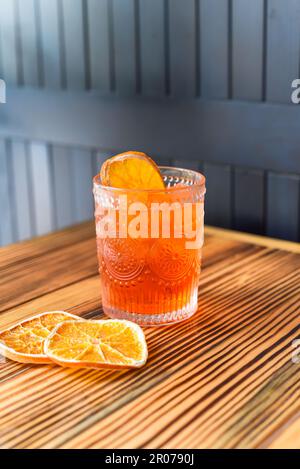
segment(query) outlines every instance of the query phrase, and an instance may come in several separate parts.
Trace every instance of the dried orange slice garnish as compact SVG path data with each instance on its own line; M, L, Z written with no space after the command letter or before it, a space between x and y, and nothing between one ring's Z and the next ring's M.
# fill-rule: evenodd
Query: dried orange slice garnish
M53 363L44 353L44 341L58 324L64 321L72 319L74 320L78 317L63 311L54 311L52 312L47 312L34 316L7 329L0 333L0 353L4 356L18 362L25 363Z
M70 320L59 324L45 341L44 346L44 352L54 362L62 366L81 368L81 367L92 368L138 368L145 364L148 355L146 342L143 331L137 324L124 320L84 320L74 321Z
M165 186L161 175L159 169L153 160L144 153L133 151L129 151L117 155L105 161L102 166L100 174L102 184L108 186L123 189L152 189L163 190Z

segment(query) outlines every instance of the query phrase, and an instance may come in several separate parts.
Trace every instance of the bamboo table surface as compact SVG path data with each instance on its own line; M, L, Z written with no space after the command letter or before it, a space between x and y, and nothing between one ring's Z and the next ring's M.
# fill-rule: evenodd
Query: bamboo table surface
M149 361L143 369L131 371L110 371L62 368L55 366L17 364L0 356L0 448L211 448L300 447L300 364L292 361L293 341L299 337L300 285L300 246L208 227L205 240L203 269L199 291L199 310L192 319L174 326L145 329L149 350ZM99 279L97 273L94 227L90 222L53 234L0 249L0 329L40 312L61 309L89 318L102 318Z

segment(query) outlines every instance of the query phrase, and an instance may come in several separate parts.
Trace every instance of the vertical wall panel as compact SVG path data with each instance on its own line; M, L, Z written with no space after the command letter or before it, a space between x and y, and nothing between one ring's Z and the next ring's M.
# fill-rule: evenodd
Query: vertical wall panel
M195 96L196 90L196 50L195 21L195 1L183 2L180 0L169 0L169 25L170 61L170 80L171 94L175 96Z
M53 170L53 189L52 187L54 198L54 219L56 228L61 228L73 224L75 214L73 208L73 199L75 190L72 179L72 159L71 150L67 147L53 146L51 151Z
M8 151L8 145L6 141L0 139L0 246L8 244L14 241L15 234L13 231L13 213L12 196L11 196L13 189L11 183L12 180L11 175L9 163L9 157L11 156Z
M175 162L169 157L164 155L151 155L157 164L163 166L176 166Z
M91 87L107 93L110 89L110 77L109 72L110 68L109 47L109 34L108 11L108 2L111 0L88 0L87 6L88 6L89 43L90 47L90 61L91 83Z
M201 84L201 95L206 98L226 98L228 95L228 13L228 0L200 0L200 38L201 76L200 80Z
M146 95L161 95L169 85L170 77L171 92L178 97L193 96L200 91L204 98L228 98L260 100L262 96L273 102L290 102L292 80L299 76L300 0L190 0L186 2L178 0L0 0L0 74L10 85L25 81L25 85L39 86L42 76L46 87L58 88L64 80L71 89L84 89L87 84L106 93L116 85L120 94L131 95L140 90ZM265 23L263 18L265 4L267 6ZM168 10L168 22L164 16ZM266 67L263 60L265 54Z
M278 237L295 241L300 241L300 235L299 231L300 225L300 178L297 176L284 175L271 173L268 176L267 207L267 235L274 237Z
M85 72L84 49L83 13L82 8L82 0L63 0L62 4L63 8L64 40L66 76L67 88L74 90L79 89L85 89Z
M267 37L267 100L287 103L291 103L291 84L293 80L299 76L300 36L300 4L299 0L268 0Z
M207 191L205 201L205 221L207 224L220 226L226 228L230 228L232 216L231 209L232 204L231 197L231 187L232 183L231 178L231 170L230 166L205 163L204 166L203 171L206 178L206 185Z
M18 81L17 64L17 60L16 27L16 19L15 2L11 0L0 0L0 38L1 60L1 67L0 74L1 78L5 80L7 84L15 85Z
M233 97L237 99L256 100L261 100L262 96L263 58L263 24L264 0L233 0L233 16L232 20L233 36L233 70L232 74L233 78Z
M92 155L89 151L80 149L74 149L72 152L72 181L73 183L72 198L74 206L74 220L78 222L92 218L93 214L93 205L92 182L93 171L92 164Z
M238 230L263 234L264 230L264 175L262 171L239 168L235 170L234 181L234 228Z
M112 152L111 153L100 151L95 151L93 152L92 161L92 172L93 177L99 173L102 165L106 159L114 155L116 153Z
M0 76L3 77L4 73L4 69L2 61L2 56L1 39L1 17L0 20Z
M116 89L119 94L130 95L135 94L137 86L136 79L136 48L135 25L135 15L134 0L111 0L113 3L113 28L114 50L115 71L116 79Z
M290 104L292 80L300 76L300 0L144 0L0 0L0 76L10 84L51 87L58 89L65 86L74 90L84 90L86 86L108 93L115 90L121 95L133 95L140 92L147 96L163 96L166 91L179 99L192 97L199 94L205 98L219 99L266 100ZM52 154L44 143L27 144L15 140L1 143L0 154L0 205L1 217L0 237L2 243L46 232L92 216L91 177L97 173L108 154L53 146ZM206 219L208 223L229 227L233 219L235 229L263 232L266 224L269 235L299 239L299 177L270 173L268 180L266 213L264 213L265 201L264 174L260 171L233 168L208 162L203 166L207 177ZM175 165L198 169L200 163L187 147L187 157L171 162ZM159 163L168 164L170 157L153 155ZM240 156L242 165L250 164L245 154ZM257 116L261 105L257 102ZM228 154L228 165L232 157ZM219 144L216 140L216 152Z
M56 88L60 88L61 84L61 62L60 49L61 45L59 39L59 21L58 0L39 0L39 4L41 25L41 39L44 83L45 87Z
M195 159L188 159L190 160L184 159L176 159L172 161L172 166L174 166L180 168L185 168L194 170L198 171L200 168L201 163Z
M18 240L29 239L33 234L32 204L30 187L29 168L29 157L27 144L23 141L12 141L12 165L13 169L14 191L15 208L16 228L16 236Z
M36 234L39 235L49 232L54 228L53 219L52 190L52 181L50 169L50 161L48 148L46 144L34 142L30 146L30 160L34 207L34 214Z
M22 72L24 84L31 86L39 86L38 54L38 47L36 15L35 2L34 0L18 0L19 18L22 56Z
M160 96L164 94L165 88L165 59L164 22L164 2L161 0L140 0L140 28L141 32L140 39L141 65L142 93L148 95Z

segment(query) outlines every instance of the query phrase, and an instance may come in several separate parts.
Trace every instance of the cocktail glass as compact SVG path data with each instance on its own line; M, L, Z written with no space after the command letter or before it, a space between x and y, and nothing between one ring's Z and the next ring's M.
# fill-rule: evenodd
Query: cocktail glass
M99 270L101 278L103 311L110 317L130 320L142 325L160 325L174 323L191 317L197 311L198 285L200 276L204 226L204 209L205 177L196 171L169 167L159 167L166 186L164 190L148 190L120 189L101 185L100 175L95 176L93 188L95 200L95 213Z

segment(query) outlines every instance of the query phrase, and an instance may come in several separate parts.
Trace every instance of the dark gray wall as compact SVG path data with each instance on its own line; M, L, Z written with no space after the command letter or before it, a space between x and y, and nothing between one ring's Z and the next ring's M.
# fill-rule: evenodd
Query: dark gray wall
M0 245L26 238L91 217L93 208L90 193L90 178L106 155L131 147L148 151L160 161L202 169L207 177L206 219L207 223L296 240L300 240L300 130L299 107L291 103L291 81L299 76L300 38L300 0L0 0L0 76L9 84L7 104L0 106Z
M0 68L2 77L10 84L59 89L85 90L94 89L106 94L160 96L196 97L247 100L290 103L290 82L299 76L300 0L32 0L0 0Z

